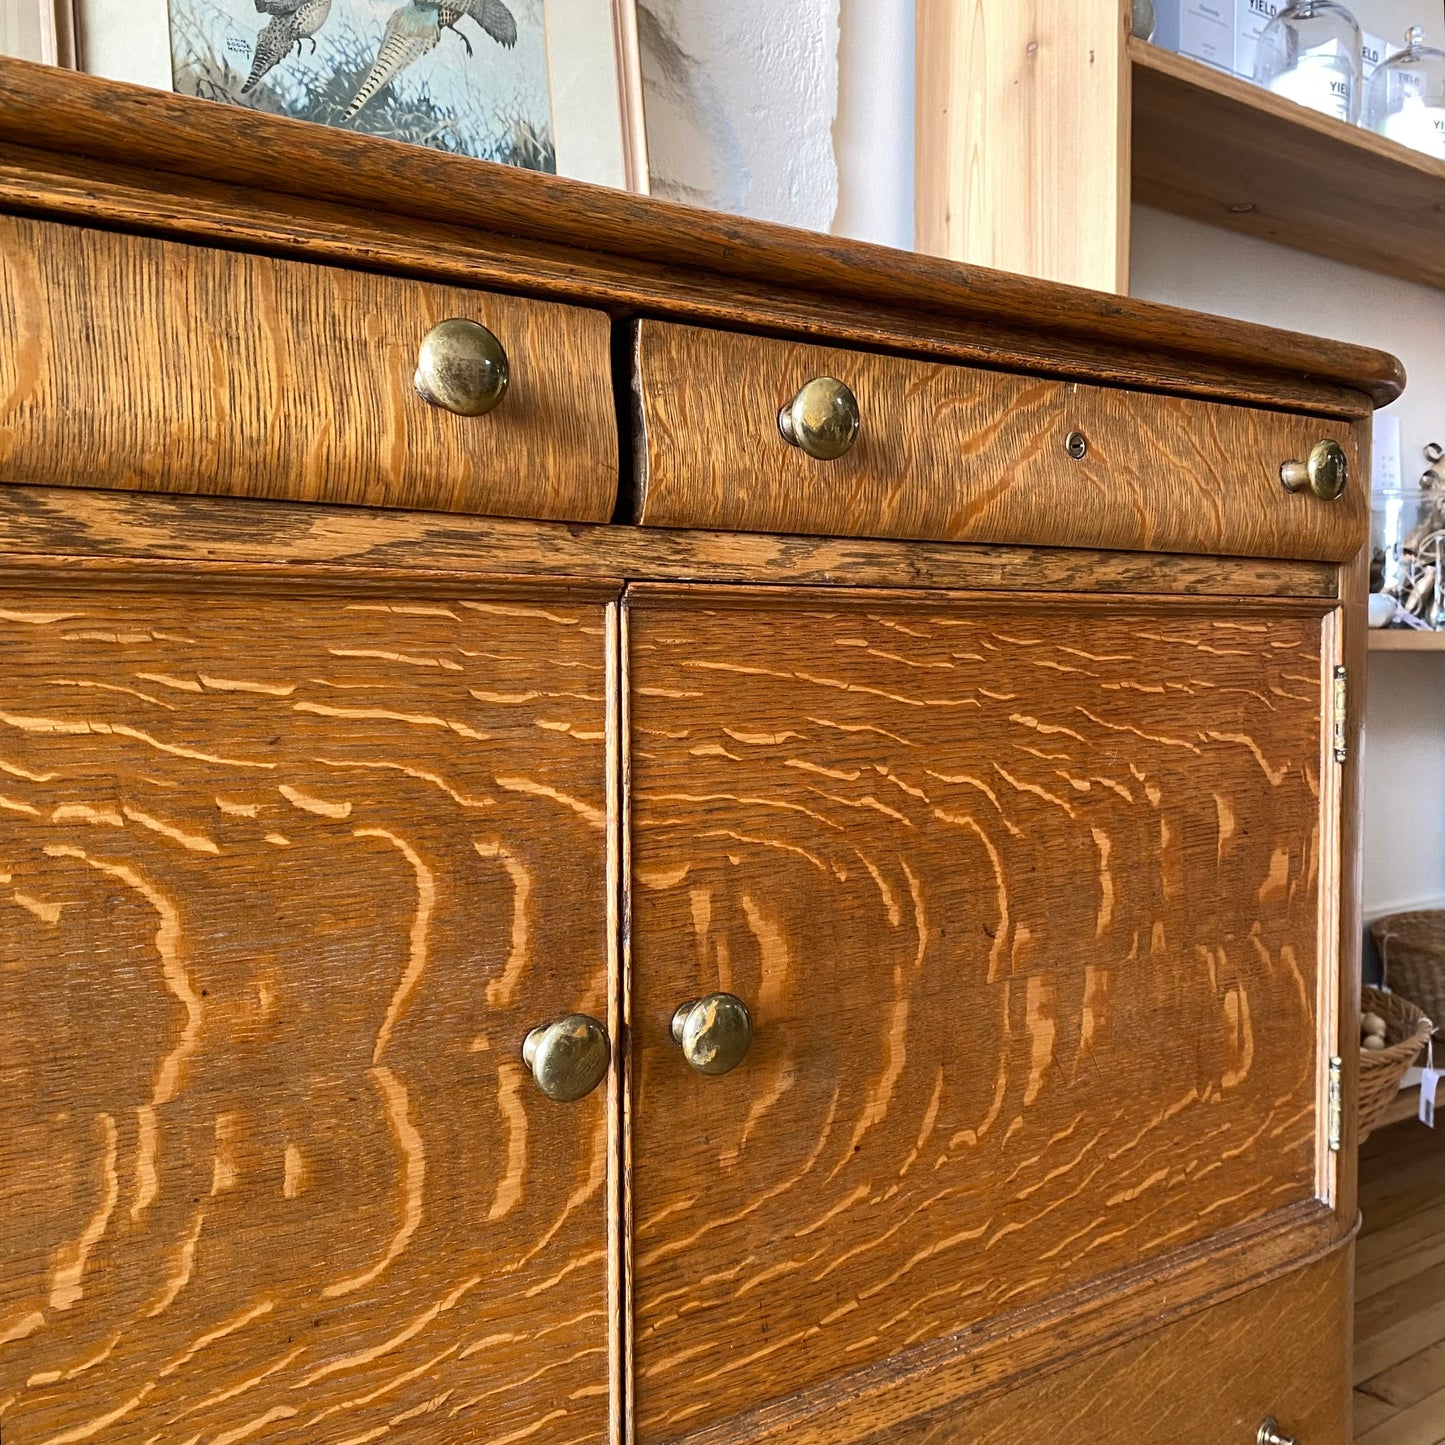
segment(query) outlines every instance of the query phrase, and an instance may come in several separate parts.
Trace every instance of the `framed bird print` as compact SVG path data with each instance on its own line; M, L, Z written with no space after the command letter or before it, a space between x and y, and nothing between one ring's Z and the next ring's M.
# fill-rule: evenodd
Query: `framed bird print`
M642 192L648 187L634 0L79 0L84 69L217 101Z

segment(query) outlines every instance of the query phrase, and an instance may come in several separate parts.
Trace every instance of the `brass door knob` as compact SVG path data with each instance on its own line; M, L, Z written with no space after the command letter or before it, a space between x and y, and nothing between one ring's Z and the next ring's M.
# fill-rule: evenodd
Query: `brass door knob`
M1311 449L1306 462L1288 461L1281 466L1280 479L1286 490L1296 492L1307 488L1319 499L1329 501L1337 499L1345 490L1348 479L1348 463L1345 453L1337 442L1327 439L1316 443Z
M807 382L790 403L782 408L778 417L779 430L786 441L817 460L831 460L839 458L855 444L861 427L860 409L855 395L846 384L832 377L818 377Z
M1295 1438L1282 1433L1277 1421L1272 1417L1267 1417L1261 1424L1257 1433L1257 1445L1297 1445Z
M738 1066L748 1052L752 1035L751 1018L744 1002L732 994L720 992L683 1004L675 1011L671 1023L673 1040L679 1044L689 1065L698 1072L710 1075L725 1074Z
M436 324L421 341L414 381L416 392L430 405L464 416L480 416L494 409L504 399L510 379L507 353L496 336L483 325L465 318L451 318Z
M570 1014L549 1025L534 1028L527 1034L522 1047L523 1060L547 1098L562 1102L573 1102L590 1093L606 1075L610 1060L610 1043L605 1026L592 1017L581 1014Z

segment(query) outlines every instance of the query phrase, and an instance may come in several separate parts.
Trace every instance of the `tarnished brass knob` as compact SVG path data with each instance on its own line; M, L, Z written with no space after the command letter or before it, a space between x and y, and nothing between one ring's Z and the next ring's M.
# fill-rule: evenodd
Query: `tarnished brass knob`
M544 1095L557 1102L573 1102L590 1093L606 1075L610 1060L610 1043L605 1026L592 1017L581 1014L570 1014L549 1025L532 1029L525 1038L522 1049L523 1059Z
M1337 442L1327 439L1316 443L1311 449L1306 462L1288 461L1281 468L1281 481L1286 490L1296 492L1307 488L1319 499L1329 501L1337 499L1345 490L1348 479L1348 463L1345 453Z
M725 1074L739 1065L749 1050L752 1034L751 1018L745 1004L733 994L719 992L682 1005L675 1011L671 1023L673 1040L679 1044L689 1065L698 1072L710 1075Z
M1294 1437L1284 1435L1281 1431L1277 1421L1272 1417L1267 1417L1260 1426L1257 1435L1257 1445L1298 1445Z
M424 402L462 416L480 416L494 409L504 398L510 381L507 354L497 337L483 325L469 319L453 318L440 322L427 333L420 346L414 384Z
M818 377L807 382L791 402L781 409L778 419L779 430L786 441L817 460L838 459L854 445L861 427L861 415L856 397L846 384L832 377Z

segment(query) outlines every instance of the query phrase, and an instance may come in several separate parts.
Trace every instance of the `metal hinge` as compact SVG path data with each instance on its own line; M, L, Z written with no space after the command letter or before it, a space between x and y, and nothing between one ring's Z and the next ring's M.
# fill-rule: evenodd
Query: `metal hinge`
M1334 756L1337 763L1343 764L1347 757L1347 714L1348 686L1347 669L1342 665L1336 665L1333 670L1332 728Z
M1330 1151L1338 1153L1342 1146L1342 1079L1343 1059L1337 1056L1330 1059L1329 1067L1328 1106L1328 1144Z

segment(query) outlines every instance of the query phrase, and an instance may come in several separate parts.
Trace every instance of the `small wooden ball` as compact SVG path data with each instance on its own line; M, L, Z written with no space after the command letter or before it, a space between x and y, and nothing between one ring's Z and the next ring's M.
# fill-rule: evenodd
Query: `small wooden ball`
M1375 1013L1365 1013L1361 1019L1361 1029L1363 1034L1374 1035L1384 1038L1387 1034L1387 1024L1385 1019Z
M1378 1035L1367 1035L1362 1042L1362 1047L1367 1051L1383 1051L1387 1046L1385 1038Z

